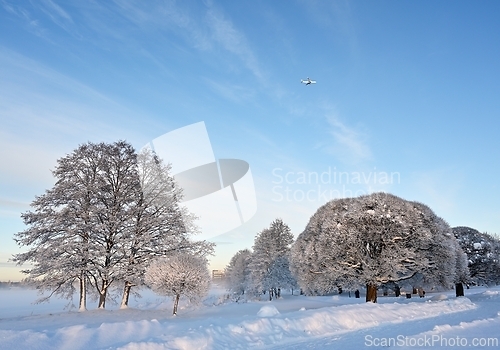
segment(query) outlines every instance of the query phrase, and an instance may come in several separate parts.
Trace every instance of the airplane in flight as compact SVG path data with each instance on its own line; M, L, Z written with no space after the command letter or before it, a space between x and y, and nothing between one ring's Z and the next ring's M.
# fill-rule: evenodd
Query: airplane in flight
M302 80L301 78L301 83L306 84L304 85L316 84L316 81L315 80L311 80L310 78L305 79L307 80Z

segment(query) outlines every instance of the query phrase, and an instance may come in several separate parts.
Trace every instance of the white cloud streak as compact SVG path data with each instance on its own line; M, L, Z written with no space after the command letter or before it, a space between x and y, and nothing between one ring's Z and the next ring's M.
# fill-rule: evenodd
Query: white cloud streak
M257 59L255 55L252 51L246 38L241 32L237 30L231 21L225 18L223 14L212 7L207 13L207 22L212 33L212 38L224 48L224 49L240 58L247 68L259 79L263 79L264 75L262 72Z
M367 141L367 136L363 131L349 126L344 123L336 116L331 115L326 118L330 128L329 133L333 136L334 140L333 145L327 147L327 150L332 154L338 157L346 163L358 163L372 159L372 153Z

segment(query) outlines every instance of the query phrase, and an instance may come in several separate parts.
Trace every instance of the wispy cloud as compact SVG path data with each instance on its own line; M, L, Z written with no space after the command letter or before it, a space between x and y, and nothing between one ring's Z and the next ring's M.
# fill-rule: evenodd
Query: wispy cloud
M356 57L359 50L358 40L356 30L355 22L351 8L351 2L347 0L329 1L307 0L300 0L299 3L301 3L305 9L305 13L311 18L313 22L320 26L328 29L332 34L331 38L336 41L345 43L349 48L352 54Z
M235 28L234 24L228 19L226 19L222 13L214 8L209 8L206 18L212 34L212 38L226 50L231 53L237 56L245 65L257 78L262 79L264 75L262 71L255 55L251 49L245 36Z
M255 95L255 91L251 89L244 86L234 84L226 83L221 83L221 82L206 78L205 81L207 85L212 90L221 96L225 98L234 102L238 102L247 101L251 99Z
M30 203L26 202L22 202L17 200L13 200L8 198L4 198L0 197L0 207L9 207L16 208L21 210L25 210L29 209L30 205Z
M55 164L55 160L81 143L91 140L113 140L124 137L127 133L123 131L129 121L133 119L133 113L124 106L96 90L39 63L7 49L0 47L0 73L2 80L0 87L0 118L1 122L0 137L0 177L3 185L24 183L47 185L52 179L50 171ZM118 118L120 124L115 123Z
M31 13L25 7L21 6L16 3L10 3L6 0L2 0L1 3L4 10L13 15L21 19L25 24L26 29L30 32L37 36L47 39L46 34L46 30L40 25L39 20L35 19Z
M168 1L148 6L144 6L143 2L138 3L134 1L122 0L115 2L123 16L136 25L144 30L148 30L152 28L167 31L173 30L186 39L195 49L203 51L210 51L216 48L220 48L239 59L248 70L257 78L262 79L264 75L257 58L252 49L246 37L223 12L210 2L206 3L206 8L199 13L192 9L186 9L172 1Z
M348 125L342 121L335 115L331 114L326 118L329 126L329 132L333 137L333 144L331 144L326 147L327 151L347 163L358 163L372 159L372 153L367 141L368 138L365 132L360 128L356 128Z
M58 5L51 0L43 0L39 3L43 12L55 23L65 29L66 29L66 23L73 23L71 16Z

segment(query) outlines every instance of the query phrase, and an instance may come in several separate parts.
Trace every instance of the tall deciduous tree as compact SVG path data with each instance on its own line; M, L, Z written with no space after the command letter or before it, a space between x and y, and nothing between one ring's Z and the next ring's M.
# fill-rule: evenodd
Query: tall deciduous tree
M182 192L170 174L170 165L166 164L149 149L143 149L138 155L138 171L141 190L137 195L135 204L133 219L127 234L127 238L122 246L123 262L122 274L121 278L124 282L124 286L121 304L122 308L127 307L131 289L134 286L143 284L145 270L153 258L168 255L175 251L179 251L202 257L212 254L214 244L204 241L195 241L191 239L191 235L197 233L198 229L194 224L195 217L189 213L179 204L182 198Z
M80 310L86 310L87 283L92 283L99 297L99 308L104 308L110 287L117 282L125 283L121 306L127 306L131 286L143 283L145 268L153 258L168 255L177 250L203 257L213 252L213 244L204 241L198 242L189 239L189 235L196 231L192 218L179 204L182 195L169 174L169 168L151 153L141 153L139 158L131 145L123 141L110 144L100 143L89 143L82 145L70 154L58 160L58 164L53 173L57 180L54 187L32 202L33 211L22 214L25 224L29 226L25 231L17 233L14 238L19 245L29 248L27 252L14 255L13 260L19 264L30 263L34 266L24 271L41 292L52 292L45 300L55 293L70 299L75 291L74 283L79 280Z
M19 246L30 247L27 252L13 255L13 260L20 265L28 262L32 264L33 268L22 270L28 276L27 280L35 285L40 292L50 291L51 295L38 301L47 300L53 293L70 299L75 291L74 282L79 280L79 310L86 310L87 284L95 250L93 246L98 224L96 215L98 200L95 194L100 190L101 163L102 159L100 148L95 144L89 143L80 146L70 154L58 160L57 168L52 173L57 180L54 186L44 194L35 198L31 205L33 210L22 214L23 221L29 228L16 234L14 238Z
M137 154L131 145L123 141L119 141L112 144L99 144L101 155L100 165L99 190L94 194L97 198L97 205L95 215L97 219L93 248L92 269L90 269L90 275L99 295L99 308L104 308L108 291L113 282L120 279L122 266L125 257L121 248L128 242L130 226L137 207L137 196L141 191L137 165Z

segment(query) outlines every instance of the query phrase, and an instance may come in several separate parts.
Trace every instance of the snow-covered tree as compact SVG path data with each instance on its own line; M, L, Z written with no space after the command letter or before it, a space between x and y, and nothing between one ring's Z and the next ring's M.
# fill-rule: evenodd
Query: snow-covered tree
M178 304L181 296L187 297L190 301L195 303L201 300L208 292L211 280L207 265L207 260L201 257L188 254L176 253L169 257L159 258L151 263L151 265L146 269L145 278L146 283L152 290L161 295L170 296L174 298L173 314L177 315Z
M120 279L124 256L121 248L129 241L129 229L134 216L137 205L136 198L141 191L137 166L137 154L131 145L123 141L119 141L112 144L106 144L102 143L97 146L101 154L100 164L99 189L94 195L97 199L97 203L95 215L97 220L97 224L92 242L92 267L88 272L99 295L99 308L104 308L108 291L113 282Z
M240 295L244 294L247 290L250 282L249 280L250 276L249 265L251 254L250 250L246 249L237 252L231 259L228 265L225 270L226 285L228 290L236 294Z
M460 246L467 256L468 266L470 273L470 282L476 285L484 285L500 283L500 241L493 236L486 233L481 233L474 228L460 226L453 228L453 232L458 241Z
M280 297L280 290L284 289L288 289L292 290L297 289L298 285L296 279L292 274L290 270L289 261L288 255L278 257L272 261L267 273L264 277L263 286L265 290L275 291L277 293L277 297ZM271 299L272 294L270 294Z
M130 293L132 287L143 283L145 269L155 257L168 255L175 250L203 257L212 254L214 244L204 241L195 241L190 238L191 234L196 234L198 229L193 223L195 218L179 205L182 198L182 192L170 174L170 165L164 163L150 149L143 149L138 155L138 171L141 190L137 195L133 219L126 239L121 247L123 258L122 278L124 285L121 307L127 307Z
M13 255L13 260L19 264L30 263L34 266L23 271L28 275L27 280L36 285L41 292L50 291L48 298L55 293L70 300L76 291L75 282L79 282L80 310L86 310L86 298L89 283L94 287L99 298L99 307L103 309L111 286L117 282L125 283L121 306L127 306L131 286L143 283L144 270L154 257L169 255L174 250L202 256L213 253L213 243L191 241L189 235L197 231L188 213L178 205L182 197L165 165L151 153L141 153L139 158L131 145L121 140L111 144L99 143L89 143L82 145L70 154L60 159L53 174L57 180L53 188L35 199L32 204L33 210L21 215L28 228L24 231L17 233L14 238L19 246L28 247L28 252Z
M251 286L254 291L259 294L268 288L264 285L264 280L273 262L277 259L283 257L288 257L294 238L289 227L280 219L276 219L271 223L270 227L261 231L256 237L254 241L253 252L251 256L249 265ZM278 288L278 286L273 286L273 288Z
M323 293L335 290L338 286L354 289L367 285L367 301L376 302L377 287L382 284L396 284L413 279L419 274L425 283L450 287L456 279L456 250L448 248L453 247L455 240L448 225L423 204L404 200L398 197L384 193L377 193L365 196L333 200L319 208L310 220L304 232L300 234L292 249L292 269L302 289L308 294Z
M33 268L23 270L29 282L35 284L40 293L47 291L51 292L49 297L38 300L44 301L54 294L70 299L75 291L74 282L79 281L79 310L86 310L87 284L89 280L89 271L92 267L92 259L95 249L92 248L98 224L96 215L97 207L97 199L95 195L99 190L99 178L101 174L101 152L96 144L89 143L80 146L70 154L58 160L57 168L52 172L57 181L54 186L44 194L35 198L31 205L33 209L21 215L27 229L14 235L14 239L20 247L29 247L27 252L13 255L13 260L19 265L31 263Z

